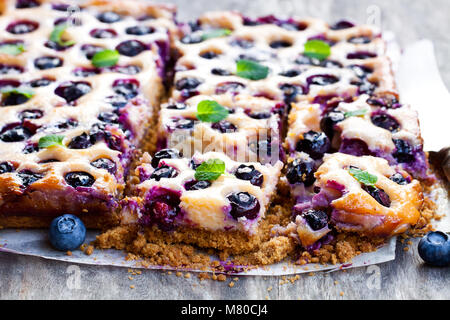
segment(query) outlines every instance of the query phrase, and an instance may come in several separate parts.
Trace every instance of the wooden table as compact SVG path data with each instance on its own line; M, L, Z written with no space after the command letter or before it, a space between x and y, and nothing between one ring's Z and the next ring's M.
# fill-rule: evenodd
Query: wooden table
M365 267L331 273L303 274L296 282L284 284L282 277L260 277L242 276L230 287L231 276L225 282L211 281L200 281L194 273L188 278L157 271L143 270L141 275L131 275L126 268L78 265L10 254L0 253L0 299L188 299L450 299L450 268L435 268L424 265L417 253L417 239L410 245L398 243L396 260L376 266ZM271 14L294 14L300 16L313 16L332 21L342 18L353 20L359 23L380 21L383 29L394 31L402 45L424 38L433 40L440 69L446 85L450 88L450 64L448 60L450 52L450 2L446 0L319 0L223 0L219 1L205 0L173 0L179 7L179 20L193 19L205 10L230 9L239 10L251 16Z

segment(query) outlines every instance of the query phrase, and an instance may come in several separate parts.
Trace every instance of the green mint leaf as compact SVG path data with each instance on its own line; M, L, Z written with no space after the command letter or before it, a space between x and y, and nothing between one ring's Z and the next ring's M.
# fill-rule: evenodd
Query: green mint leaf
M48 135L40 138L39 141L38 146L39 144L39 148L49 148L51 147L61 145L59 146L64 146L62 142L64 138L64 136L60 135Z
M0 92L4 95L9 96L7 95L13 94L22 95L28 98L29 100L34 94L34 92L32 90L24 88L2 88Z
M212 29L214 30L205 31L201 36L203 41L213 38L221 37L230 35L231 34L231 30L227 29Z
M346 118L354 116L364 116L367 112L367 110L365 109L360 109L362 110L358 110L346 112L345 111L344 115Z
M15 56L25 51L24 46L23 44L5 44L0 46L0 53L11 55L13 55Z
M349 173L357 180L361 183L367 186L374 186L374 184L378 181L377 176L371 174L358 168L356 168L352 167L348 169Z
M198 167L197 168L195 174L195 179L199 181L207 180L208 181L212 181L218 179L225 171L225 164L222 160L218 159L210 159L205 162L204 162Z
M63 41L62 39L62 35L63 35L65 31L68 27L66 24L59 24L61 25L57 25L53 30L50 35L50 40L57 43L62 46L70 46L74 44L75 42L71 40L67 41Z
M199 121L206 122L210 122L215 123L220 121L226 118L229 113L228 109L224 107L217 102L213 100L202 100L197 106L197 117Z
M317 59L322 60L326 59L331 53L331 49L329 44L323 41L319 40L310 40L305 43L304 48L304 52L303 54L308 57Z
M97 67L108 67L116 65L119 59L120 53L116 50L111 50L107 49L96 53L93 57L91 61L94 66Z
M264 79L268 76L269 70L269 68L258 63L253 61L247 60L239 60L237 63L237 68L236 75L240 77L252 80L259 80Z

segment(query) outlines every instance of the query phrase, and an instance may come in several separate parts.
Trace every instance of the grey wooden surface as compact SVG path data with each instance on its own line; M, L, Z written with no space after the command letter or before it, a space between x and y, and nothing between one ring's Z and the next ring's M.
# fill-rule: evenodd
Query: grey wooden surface
M89 266L44 260L39 258L0 253L0 299L450 299L450 268L435 268L424 265L417 255L417 238L406 252L406 244L398 244L396 260L373 267L365 267L331 273L318 273L311 275L302 275L293 283L284 284L282 277L257 277L241 276L231 289L228 285L233 278L229 276L225 282L201 281L192 273L190 279L158 271L144 270L141 275L130 275L127 268ZM173 0L179 7L179 20L192 19L205 10L229 9L238 10L252 16L270 14L283 15L314 16L331 21L347 18L361 23L379 21L384 30L394 30L402 46L425 37L433 40L440 69L445 83L450 89L450 64L448 60L450 52L450 1L445 0L262 0Z

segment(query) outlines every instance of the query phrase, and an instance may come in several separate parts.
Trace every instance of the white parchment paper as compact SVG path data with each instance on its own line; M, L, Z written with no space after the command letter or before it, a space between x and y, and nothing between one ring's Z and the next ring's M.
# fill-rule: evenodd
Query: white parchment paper
M393 62L402 101L411 104L419 113L426 150L438 150L448 145L450 125L447 124L450 105L450 96L439 74L434 55L432 42L425 40L415 43L407 47L401 56L398 46L395 42L391 33L387 32L385 37L389 44L388 53ZM37 256L47 259L66 261L73 263L119 266L131 268L143 268L139 261L126 261L124 252L116 250L96 250L90 257L79 251L73 252L71 256L53 249L48 242L47 230L0 230L0 251L8 252L25 255ZM351 264L339 265L324 265L310 264L303 266L296 266L286 263L280 263L236 274L265 276L274 275L284 275L322 271L332 271L381 263L395 259L396 238L392 238L386 245L371 253L364 253L354 258ZM439 213L449 213L449 204L445 190L439 190L436 195L439 200ZM446 232L450 232L450 214L439 223L439 229ZM87 242L94 240L96 233L88 230ZM147 269L172 269L164 267L151 266Z

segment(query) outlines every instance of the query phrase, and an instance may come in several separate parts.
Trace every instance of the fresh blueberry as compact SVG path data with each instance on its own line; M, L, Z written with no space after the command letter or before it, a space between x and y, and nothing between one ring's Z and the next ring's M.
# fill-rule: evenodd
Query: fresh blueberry
M198 86L203 82L195 78L184 78L179 80L178 80L175 85L176 89L181 91L182 90L192 90L198 87Z
M132 35L144 35L149 34L155 32L155 29L149 26L138 25L140 26L135 26L126 28L126 33Z
M65 181L66 181L68 185L72 186L73 188L82 187L90 187L94 184L95 180L95 178L90 174L86 172L79 171L76 171L68 173L65 176Z
M345 120L345 116L343 112L339 111L330 111L324 115L320 122L320 127L323 132L327 135L330 140L333 138L336 124L344 120Z
M97 16L97 19L102 22L104 23L108 23L108 24L117 22L121 20L123 18L118 14L117 13L110 11L106 11L108 12L103 12Z
M162 178L172 178L177 176L178 174L178 172L172 167L165 165L163 165L159 167L151 174L150 179L154 179L154 180L158 181Z
M137 40L127 40L117 45L116 50L122 55L130 57L133 57L137 55L146 50L147 50L147 47L141 42Z
M117 34L114 30L110 29L94 29L90 31L90 36L94 37L92 38L103 39L109 39L114 38L118 35Z
M9 173L14 171L15 169L13 165L9 162L4 162L0 163L0 174Z
M34 66L40 70L44 70L58 67L62 66L63 62L61 58L49 56L43 56L45 57L40 57L34 60Z
M116 80L113 84L113 89L115 93L119 95L124 97L127 100L131 99L137 96L138 95L139 83L134 79L119 79L121 80Z
M322 132L316 132L311 130L303 134L303 139L299 140L296 146L296 150L300 152L304 152L309 154L313 159L318 159L322 158L325 153L330 149L330 141L326 135Z
M0 135L0 139L4 142L18 142L23 141L29 138L32 134L32 132L28 129L20 125L18 125L3 131Z
M73 119L69 119L67 120L56 124L55 127L60 130L65 130L75 128L78 126L78 121L77 121Z
M303 183L307 187L311 186L315 180L314 174L315 170L315 164L313 160L308 158L304 159L298 158L288 164L287 168L286 177L290 184L296 184Z
M52 246L56 249L60 251L72 251L78 249L82 245L85 240L86 236L86 228L81 220L77 217L73 215L69 214L65 214L56 218L51 222L49 232L49 239Z
M246 112L245 113L251 118L259 120L263 119L267 119L271 117L273 115L269 112L253 112L250 110L246 110Z
M74 137L68 145L69 148L72 149L86 149L90 147L95 143L91 137L86 133L82 133L81 135Z
M430 232L423 237L420 241L418 247L418 252L421 258L427 263L434 266L440 267L444 267L450 265L450 240L448 235L442 232L438 231L436 232Z
M212 124L211 127L212 128L221 132L222 133L229 133L237 131L237 127L229 121L223 120Z
M204 181L202 181L192 180L185 183L184 188L189 191L196 190L202 190L210 187L211 186L211 182L202 180Z
M361 187L364 190L372 196L377 202L386 207L390 207L391 201L389 196L385 191L374 186L369 186L365 185Z
M173 159L180 158L180 153L178 150L174 149L163 149L158 151L154 154L154 155L152 159L151 164L153 168L157 168L159 164L160 160L165 159Z
M78 77L88 77L97 75L101 73L101 70L97 68L90 68L82 67L78 67L72 71L73 75L77 76Z
M76 100L91 91L91 87L89 83L85 82L74 82L70 81L62 84L55 89L55 94L63 98L69 103L70 103Z
M248 219L253 219L257 218L260 210L260 205L258 200L252 195L247 192L240 192L238 193L234 193L230 194L227 198L230 202L231 208L230 214L233 218L237 220L239 218L244 217Z
M358 93L359 95L364 94L372 94L376 89L378 85L378 83L374 83L364 78L365 79L363 79L359 81L352 81L351 84L354 85L358 86Z
M39 25L39 24L33 21L25 20L21 20L12 23L8 25L6 29L9 33L16 34L22 34L29 33L37 29Z
M326 212L321 210L318 210L310 209L301 213L301 216L305 219L312 230L315 231L320 230L324 228L328 225L328 216Z
M398 100L398 99L395 95L389 94L383 94L381 95L373 96L368 99L367 103L374 106L382 107L390 109L390 108L395 109L400 107L401 105Z
M408 184L408 180L400 173L396 172L398 173L393 174L389 179L400 185L406 185Z
M279 74L282 76L287 77L295 77L301 74L301 72L299 70L291 69L289 70L288 70Z
M264 178L263 174L259 171L255 169L256 168L252 165L248 165L242 164L235 170L234 175L239 179L249 181L252 185L259 186L259 187L263 184Z
M42 79L38 79L30 81L29 84L30 86L35 88L36 87L42 87L50 85L52 82L52 80L45 78L40 78Z
M396 119L395 119L391 116L385 113L378 113L371 116L371 120L373 124L377 126L385 129L390 131L391 132L395 132L399 130L400 125Z
M292 43L290 41L282 40L275 40L270 43L269 46L274 49L285 48L292 46Z
M117 167L114 161L111 160L107 158L100 158L96 160L95 160L90 163L93 167L100 169L104 169L108 171L109 173L114 174L116 173Z
M41 179L44 177L42 174L34 173L32 171L28 170L23 170L18 173L18 177L21 179L23 188L27 188L28 186Z
M393 154L394 158L400 163L408 163L413 162L415 158L413 152L413 150L411 146L407 141L398 139L393 139L394 144L396 148Z

